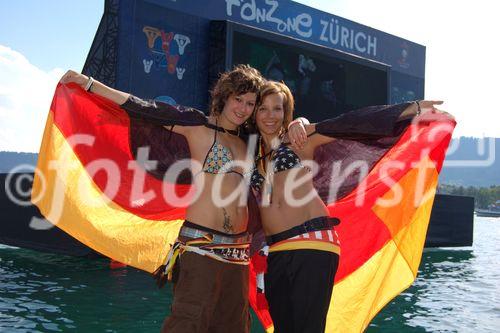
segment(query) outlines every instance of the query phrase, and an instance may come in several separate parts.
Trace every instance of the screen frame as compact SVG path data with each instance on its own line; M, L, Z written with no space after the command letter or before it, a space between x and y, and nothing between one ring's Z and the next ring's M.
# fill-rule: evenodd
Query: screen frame
M317 53L324 57L337 59L373 69L385 72L386 84L386 99L385 104L390 104L391 98L391 72L392 66L387 64L368 59L338 50L307 42L272 32L229 21L211 21L220 25L225 23L225 42L226 40L224 70L227 71L233 68L233 62L232 53L234 41L234 32L239 33L246 34L252 37L264 39L276 43L283 44L290 47L306 49L309 52Z

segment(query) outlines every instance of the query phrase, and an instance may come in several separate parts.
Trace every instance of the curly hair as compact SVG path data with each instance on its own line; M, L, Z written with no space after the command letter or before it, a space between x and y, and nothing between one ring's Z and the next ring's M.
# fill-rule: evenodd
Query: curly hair
M258 95L261 87L265 81L260 72L256 69L248 65L236 65L232 71L222 73L211 93L210 115L217 116L221 114L226 102L231 95L240 95L248 93L255 93Z
M285 131L288 127L288 126L293 119L294 105L294 98L290 90L287 85L281 82L271 81L266 81L261 88L260 92L259 92L257 104L255 110L260 106L266 97L273 94L282 94L283 98L283 104L284 114L283 127ZM255 121L255 111L252 117L251 127L254 129L257 129Z

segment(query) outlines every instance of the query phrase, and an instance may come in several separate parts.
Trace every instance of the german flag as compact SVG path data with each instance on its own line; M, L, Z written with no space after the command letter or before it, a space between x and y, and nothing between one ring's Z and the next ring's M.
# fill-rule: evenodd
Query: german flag
M341 246L339 267L336 275L327 319L326 332L363 332L378 312L392 299L412 284L417 275L439 175L455 123L446 113L427 113L414 119L411 123L399 128L400 132L374 139L369 136L347 139L340 139L319 148L314 157L321 169L330 169L321 171L315 178L315 186L327 204L331 217L337 217L342 221L336 228ZM255 291L250 300L266 330L272 332L273 328L266 301L259 300L259 296ZM351 175L340 177L339 183L331 175L332 164L348 161L340 164L343 168L361 161L359 169L353 169ZM257 254L252 258L252 275L266 270L265 260ZM363 127L363 123L373 123L359 115L351 114L354 118L359 117L359 126ZM366 176L358 170L367 165ZM390 112L401 113L392 106ZM369 114L372 110L361 110ZM349 128L350 124L345 124L345 128Z
M358 187L343 199L328 206L331 213L344 221L337 228L342 250L327 321L327 332L361 332L366 329L372 319L389 301L411 285L416 278L425 240L439 174L455 123L446 115L427 115L434 118L427 122L425 118L408 127L395 146L390 149L374 167L366 178L362 187ZM364 196L363 206L356 205L355 201L358 196Z
M121 107L95 95L87 93L75 85L58 85L47 120L38 160L38 168L43 177L35 177L32 193L41 212L48 220L89 247L115 260L149 272L155 271L163 262L181 227L192 190L189 177L175 179L161 178L171 163L189 156L187 144L182 136L164 130L162 126L133 118ZM407 104L397 108L373 107L364 113L381 119L376 121L359 117L360 113L351 113L330 123L331 135L340 138L316 150L315 157L321 170L315 178L315 185L328 207L331 215L343 221L336 228L341 244L341 256L327 320L326 332L362 332L374 317L390 300L412 284L416 276L421 257L438 177L455 122L444 114L428 114L417 117L419 121L405 123L391 136L378 135L377 131L388 124L394 128L394 121ZM249 300L265 328L272 332L272 322L265 304L259 303L255 285L255 272L265 270L265 260L257 254L252 257ZM336 177L335 170L345 170L355 160L366 162L366 174L358 170L345 177ZM158 161L158 165L150 165L148 159L142 159L137 147L150 146L149 159ZM391 122L385 119L391 112L395 116Z
M100 253L115 260L151 273L161 264L177 236L185 214L185 208L189 199L189 185L170 183L146 173L144 165L139 165L131 148L133 136L141 136L145 133L133 132L134 125L125 111L115 104L97 96L85 92L75 85L59 85L56 90L46 124L40 150L37 167L45 178L35 177L31 197L39 199L34 203L49 221L86 245ZM163 193L169 191L184 199L176 201L176 207L165 201ZM144 184L142 188L137 184Z

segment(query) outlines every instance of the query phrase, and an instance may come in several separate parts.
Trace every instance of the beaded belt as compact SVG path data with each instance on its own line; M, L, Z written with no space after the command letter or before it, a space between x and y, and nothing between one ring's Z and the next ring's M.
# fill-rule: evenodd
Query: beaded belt
M185 226L182 226L181 230L179 235L185 237L191 238L193 239L200 238L204 237L209 234L212 239L212 243L217 244L232 244L251 243L251 237L248 233L240 234L233 236L227 236L198 229Z
M189 238L186 240L177 239L175 243L173 244L162 265L153 273L159 286L163 285L164 281L172 279L172 270L179 256L186 252L191 252L208 257L212 259L227 263L239 265L249 265L250 261L250 256L249 252L251 237L247 232L242 235L235 235L235 237L222 235L212 232L184 226L182 226L179 236Z

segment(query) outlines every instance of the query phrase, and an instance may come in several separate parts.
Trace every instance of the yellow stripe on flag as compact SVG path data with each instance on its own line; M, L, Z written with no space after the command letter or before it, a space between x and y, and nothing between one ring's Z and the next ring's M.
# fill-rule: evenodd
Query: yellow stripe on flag
M169 221L160 221L148 220L137 216L125 210L106 198L90 177L62 134L54 123L50 112L42 141L43 153L39 154L38 169L45 176L45 180L35 178L32 191L32 198L36 198L40 195L40 191L45 191L38 202L34 202L39 208L41 212L49 221L86 245L103 254L115 260L146 271L152 272L161 265L169 249L169 244L174 243L183 220ZM54 160L59 167L51 167Z
M414 281L420 261L433 202L435 188L438 174L430 160L426 157L419 165L408 172L398 183L404 191L398 215L398 209L375 206L372 210L388 225L390 232L395 232L394 237L357 270L335 285L327 318L327 324L325 332L361 332L365 330L373 318L383 307L403 290L409 287ZM414 183L419 175L419 170L424 166L428 168L425 177L419 179L424 182L424 189L430 190L427 197L423 197L416 208L414 202L415 195L411 193L414 189ZM394 195L390 191L382 198L389 199ZM413 184L411 187L403 187Z
M373 209L374 213L384 222L391 232L393 240L413 272L414 277L416 277L423 247L425 242L426 234L431 212L438 180L438 173L433 162L428 157L424 157L417 166L411 169L398 183L402 189L403 197L398 207L384 207L376 204ZM381 199L386 199L390 195L388 191Z

